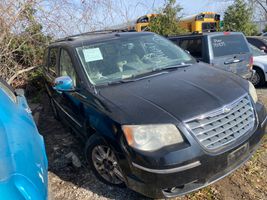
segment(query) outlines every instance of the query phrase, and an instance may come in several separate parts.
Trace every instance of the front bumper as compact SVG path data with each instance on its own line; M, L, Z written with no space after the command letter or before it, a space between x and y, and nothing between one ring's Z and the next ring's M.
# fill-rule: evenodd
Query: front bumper
M163 158L160 158L159 163L164 159L166 164L168 162L173 164L166 165L161 168L158 166L154 168L152 164L150 167L132 161L127 171L126 169L126 183L128 187L146 196L153 198L166 198L180 196L204 187L226 176L238 168L251 157L259 145L261 139L265 133L266 121L267 121L265 108L261 104L257 104L258 125L252 134L247 134L250 136L240 143L237 143L233 148L221 153L221 152L214 154L209 153L202 149L197 147L197 143L192 144L190 140L191 145L183 150L172 153ZM230 155L239 151L240 153L236 157L229 159ZM148 156L143 158L149 160ZM242 152L238 150L243 148ZM177 164L174 163L175 159Z

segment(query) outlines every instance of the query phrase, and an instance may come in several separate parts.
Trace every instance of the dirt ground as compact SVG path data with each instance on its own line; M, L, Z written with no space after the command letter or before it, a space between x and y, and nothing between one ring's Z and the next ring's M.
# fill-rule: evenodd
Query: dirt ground
M113 188L101 183L96 178L85 163L82 157L83 150L76 137L72 134L68 128L62 126L62 124L54 119L49 103L48 99L46 95L42 95L40 103L36 104L30 103L35 118L37 122L40 133L44 136L49 163L49 188L50 198L54 200L101 200L112 199L125 200L146 199L146 198L128 189ZM231 175L208 187L187 196L175 198L177 200L200 200L204 199L235 200L243 199L250 200L258 199L267 200L267 135L266 135L259 149L251 159L242 167ZM267 87L258 90L259 99L264 102L267 108ZM71 157L69 153L76 155L79 159L66 158Z

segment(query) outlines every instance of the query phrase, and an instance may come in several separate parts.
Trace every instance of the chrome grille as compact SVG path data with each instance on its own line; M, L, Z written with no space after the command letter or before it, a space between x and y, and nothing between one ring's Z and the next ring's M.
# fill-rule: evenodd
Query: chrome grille
M252 104L248 95L245 95L238 99L232 103L227 105L220 109L189 120L185 122L186 126L194 135L197 139L206 149L211 150L215 150L222 147L227 144L235 140L245 134L254 127L255 120L255 116Z

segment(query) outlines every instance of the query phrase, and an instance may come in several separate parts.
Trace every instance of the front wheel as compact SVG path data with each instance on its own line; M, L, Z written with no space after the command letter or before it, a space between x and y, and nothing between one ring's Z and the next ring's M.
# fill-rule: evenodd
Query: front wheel
M125 180L121 170L114 152L110 146L100 137L98 137L95 133L94 135L90 137L89 141L88 141L85 149L85 153L87 162L98 179L103 182L109 185L120 187L124 187L125 186L124 181Z

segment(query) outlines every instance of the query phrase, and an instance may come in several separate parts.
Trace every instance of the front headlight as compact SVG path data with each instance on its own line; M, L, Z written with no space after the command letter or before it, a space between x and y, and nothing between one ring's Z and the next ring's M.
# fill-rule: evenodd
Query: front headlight
M255 104L258 100L258 97L256 91L256 90L253 84L249 81L249 93L252 98Z
M159 125L126 125L122 126L123 131L127 141L130 146L136 149L137 149L145 151L154 151L166 146L174 144L181 143L184 141L182 136L179 130L177 129L175 125L171 124L161 124Z

